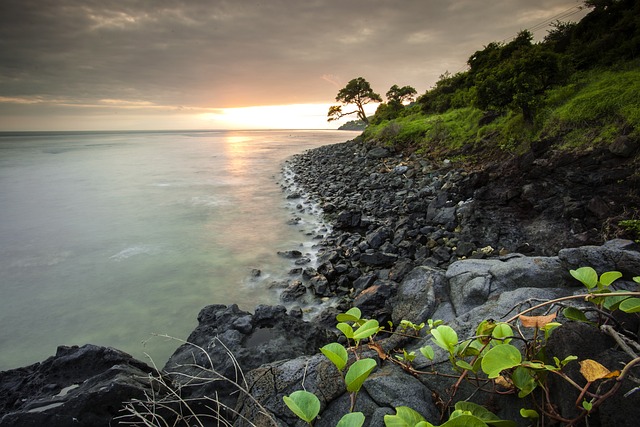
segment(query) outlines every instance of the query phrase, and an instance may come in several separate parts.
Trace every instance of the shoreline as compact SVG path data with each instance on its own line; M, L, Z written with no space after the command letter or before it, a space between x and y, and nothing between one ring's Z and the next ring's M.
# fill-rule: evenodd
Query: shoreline
M441 319L465 333L480 319L501 317L504 310L532 297L550 299L580 292L567 270L587 262L602 271L620 269L628 278L640 264L638 246L624 239L605 242L589 228L574 229L575 222L557 210L552 200L565 200L587 186L591 196L580 201L585 209L572 209L570 215L582 214L585 225L601 219L587 207L610 183L604 182L601 189L564 181L567 189L535 187L544 177L544 168L558 175L558 165L575 169L575 164L554 163L555 153L549 151L523 169L521 158L509 163L489 165L483 171L471 171L449 162L436 162L353 141L318 147L295 156L282 167L290 167L293 175L282 173L283 196L295 212L320 218L317 226L292 218L291 225L301 227L314 244L282 253L294 263L279 296L284 306L258 306L252 314L232 305L211 305L200 310L197 327L162 368L184 398L197 400L213 394L232 408L237 404L235 389L210 380L194 385L188 378L201 377L204 371L193 364L209 367L231 379L236 371L225 350L231 351L254 391L253 397L266 406L273 416L287 425L295 421L283 405L281 396L299 388L301 380L322 394L325 408L322 425L331 425L339 411L328 410L349 397L341 389L326 390L320 380L326 361L317 349L335 339L335 315L357 305L365 318L375 318L382 324L408 319L418 322L431 318ZM72 406L83 417L100 403L141 398L153 388L153 380L130 387L121 379L159 374L119 350L88 346L60 348L57 355L34 365L0 373L0 427L18 420L38 419L54 426L53 419ZM376 396L367 412L376 426L375 412L403 404L416 406L413 397L443 392L450 384L414 381L411 377L378 359L380 372L373 381L390 381L403 389L403 399L390 402L387 396ZM391 337L383 342L388 351L405 347L414 350L428 341L426 336L416 342ZM80 405L87 386L99 376L97 388L110 386L113 390ZM548 202L550 211L531 209L532 194ZM254 414L252 403L241 400L237 408L246 415ZM30 378L41 378L22 390L16 385ZM617 160L606 153L591 153L611 163ZM279 385L277 393L261 383L267 380ZM78 371L65 380L59 375L67 369ZM416 367L428 369L428 362L417 358ZM501 416L518 416L503 405ZM61 396L62 390L72 386L79 388ZM320 306L318 314L308 308ZM113 371L115 365L129 368Z

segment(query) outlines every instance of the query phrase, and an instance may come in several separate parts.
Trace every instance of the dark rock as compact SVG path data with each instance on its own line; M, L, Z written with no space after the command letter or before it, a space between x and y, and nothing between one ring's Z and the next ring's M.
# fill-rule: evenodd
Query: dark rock
M281 293L280 297L281 301L286 302L291 302L296 301L306 295L306 287L299 281L294 281Z
M121 425L114 417L121 415L120 410L125 402L134 399L144 399L146 394L163 393L153 389L154 385L150 377L155 371L145 364L118 350L92 345L86 345L81 347L59 347L55 356L49 358L43 362L10 371L0 372L0 426L76 426Z
M612 371L619 369L631 360L630 356L620 351L615 350L615 343L611 337L601 332L593 326L583 323L569 322L554 331L548 341L547 346L547 351L550 358L556 357L561 360L570 355L577 356L579 361L589 359L594 360ZM638 385L626 378L614 397L607 400L593 413L589 415L589 423L594 425L607 426L634 426L640 417L640 407L637 403L637 399L621 397ZM575 402L578 397L579 391L566 382L552 376L549 380L552 401L557 402L558 408L565 418L572 418L579 415ZM572 379L579 384L584 383L584 378L580 373L580 366L578 362L570 362L563 371Z
M300 251L296 250L290 250L286 251L278 251L277 254L285 258L293 259L297 259L302 257L302 253Z
M335 339L335 335L319 325L306 322L297 317L288 315L285 307L260 305L253 314L241 310L236 306L213 305L203 308L198 317L199 325L190 335L187 343L177 349L166 364L164 370L168 372L184 398L201 398L205 396L217 396L222 403L233 406L237 398L238 370L229 352L233 355L242 371L246 372L263 364L277 360L291 358L306 354L315 354L319 348ZM246 326L247 318L250 318L251 330Z
M393 254L378 252L372 253L366 253L361 255L359 260L361 264L370 266L381 267L389 267L393 265L396 261L398 259L397 255Z
M633 139L627 135L622 135L617 137L609 147L610 152L617 156L624 157L631 157L637 151L639 146L638 141Z
M348 229L357 228L360 224L362 216L362 212L350 211L342 211L338 216L335 221L335 227L338 229Z
M361 309L364 316L377 317L384 314L390 313L389 300L395 293L398 284L389 280L377 280L373 285L360 292L353 301L353 305Z
M367 152L367 156L375 159L379 159L384 158L389 156L389 151L386 149L382 147L376 147Z

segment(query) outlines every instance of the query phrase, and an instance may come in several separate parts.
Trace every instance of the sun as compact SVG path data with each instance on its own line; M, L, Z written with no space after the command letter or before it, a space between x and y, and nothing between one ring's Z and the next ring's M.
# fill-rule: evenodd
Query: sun
M213 112L200 114L201 119L210 123L212 128L237 129L331 129L336 127L335 123L328 123L326 119L329 104L291 104L287 105L260 106L218 109Z

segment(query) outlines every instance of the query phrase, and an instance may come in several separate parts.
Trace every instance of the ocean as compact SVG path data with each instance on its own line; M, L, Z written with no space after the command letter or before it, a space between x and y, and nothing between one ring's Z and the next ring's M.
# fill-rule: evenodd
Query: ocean
M184 340L197 324L196 315L205 305L234 303L251 312L257 304L279 303L268 283L285 276L291 262L276 254L310 244L301 224L291 225L289 219L299 214L280 188L282 162L292 155L311 148L354 138L356 131L272 131L204 131L0 133L0 343L0 371L38 362L54 354L58 345L81 345L88 343L118 348L148 362L147 355L161 367L180 342L154 336L160 333ZM254 277L253 269L261 270L260 277Z

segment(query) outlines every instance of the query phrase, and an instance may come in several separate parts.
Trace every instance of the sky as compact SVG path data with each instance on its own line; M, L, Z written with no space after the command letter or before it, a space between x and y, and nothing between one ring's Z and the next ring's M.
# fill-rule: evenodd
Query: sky
M538 41L546 35L549 22L578 20L588 11L580 10L581 0L153 0L0 0L0 131L31 130L109 130L333 128L355 116L328 123L325 116L338 91L354 78L363 76L382 97L393 84L413 86L420 95L432 87L442 73L465 71L467 58L493 41L508 41L523 29L533 29Z

